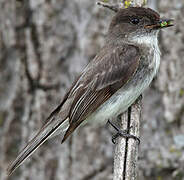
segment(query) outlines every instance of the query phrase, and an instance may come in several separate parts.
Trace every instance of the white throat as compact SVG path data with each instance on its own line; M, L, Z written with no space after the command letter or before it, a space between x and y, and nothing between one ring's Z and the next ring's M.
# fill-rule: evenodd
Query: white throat
M158 70L160 62L160 53L161 55L160 50L158 44L158 30L157 32L150 34L149 34L142 36L137 36L130 39L130 41L138 45L140 45L144 48L143 49L147 47L150 48L150 51L153 51L154 56L153 59L152 64L151 62L150 66L154 66L156 67L155 70L156 68L155 75Z
M149 47L149 46L152 47L156 48L156 49L158 48L159 50L158 45L158 41L157 36L158 38L158 32L157 32L153 34L141 35L143 36L139 35L134 37L130 39L130 42L132 42L138 45L145 45Z

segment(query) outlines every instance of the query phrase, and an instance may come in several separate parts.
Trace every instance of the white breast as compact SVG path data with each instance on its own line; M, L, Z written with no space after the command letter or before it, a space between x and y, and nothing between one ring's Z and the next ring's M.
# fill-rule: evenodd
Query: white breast
M140 44L145 43L149 46L155 50L150 53L153 53L153 57L150 64L149 65L150 70L149 74L145 74L141 83L138 83L134 86L132 86L132 82L130 81L113 95L110 99L103 104L93 113L86 119L86 122L98 124L104 124L107 120L117 116L127 110L128 108L142 93L150 84L157 72L159 67L160 61L160 51L158 46L157 37L158 36L153 36L155 37L141 37L136 39L136 43Z
M154 55L151 65L150 63L150 68L153 67L154 67L155 72L154 74L155 76L159 68L160 62L160 53L161 55L160 50L158 44L158 40L157 35L158 37L158 32L154 33L156 34L152 34L147 36L142 36L131 39L131 41L138 45L144 45L142 44L146 45L145 44L152 49L153 47L154 51Z

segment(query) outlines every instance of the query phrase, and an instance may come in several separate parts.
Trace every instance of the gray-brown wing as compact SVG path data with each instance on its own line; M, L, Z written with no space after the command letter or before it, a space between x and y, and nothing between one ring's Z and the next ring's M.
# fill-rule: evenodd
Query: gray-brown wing
M80 77L76 80L71 88L65 96L62 102L51 114L48 118L46 122L37 134L20 153L17 157L11 164L7 170L9 175L26 159L43 143L61 127L66 120L66 123L69 116L70 121L70 125L63 139L63 141L68 137L83 120L93 112L102 104L116 92L120 87L124 85L135 72L138 66L139 62L139 53L138 49L133 46L127 46L112 48L108 51L105 47L89 65L84 71Z
M127 46L122 46L114 48L108 48L107 50L105 47L87 67L84 71L81 76L70 91L68 98L73 98L72 107L71 105L69 116L70 121L70 125L62 141L63 143L69 135L92 113L102 104L107 100L131 78L138 68L140 56L138 48L130 45L125 45Z

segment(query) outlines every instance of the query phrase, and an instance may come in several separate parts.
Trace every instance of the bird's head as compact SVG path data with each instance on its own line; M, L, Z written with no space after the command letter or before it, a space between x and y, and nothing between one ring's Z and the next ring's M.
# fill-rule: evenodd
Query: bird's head
M137 7L130 7L128 8L119 10L112 20L109 29L109 33L108 35L112 41L112 39L118 40L121 39L128 40L135 39L140 37L157 36L158 32L160 29L168 27L173 26L173 20L169 19L162 19L158 13L153 10L149 8Z

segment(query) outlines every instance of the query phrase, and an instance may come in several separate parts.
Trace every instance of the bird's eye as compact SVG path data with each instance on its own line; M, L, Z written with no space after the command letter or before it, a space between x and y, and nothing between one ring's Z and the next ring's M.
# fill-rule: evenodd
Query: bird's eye
M137 24L141 21L137 18L132 18L131 21L135 26Z

